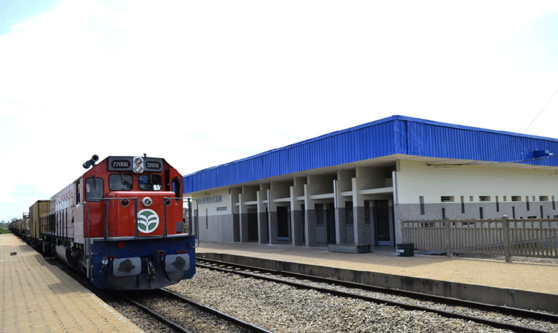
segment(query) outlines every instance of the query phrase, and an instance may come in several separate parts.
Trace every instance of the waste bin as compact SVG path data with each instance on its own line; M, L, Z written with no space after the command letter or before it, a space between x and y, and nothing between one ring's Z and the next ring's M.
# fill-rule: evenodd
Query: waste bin
M414 256L414 243L404 243L400 244L397 244L396 248L396 252L397 250L399 256L410 257L410 256Z

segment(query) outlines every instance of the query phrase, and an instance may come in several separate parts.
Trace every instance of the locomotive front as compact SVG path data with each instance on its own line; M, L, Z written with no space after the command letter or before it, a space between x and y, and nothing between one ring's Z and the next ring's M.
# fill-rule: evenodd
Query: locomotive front
M192 277L195 272L195 237L190 223L185 223L183 210L184 202L182 195L182 176L162 158L152 158L144 156L118 156L108 157L96 166L94 159L83 164L85 168L92 166L76 183L77 217L78 226L73 230L74 242L83 241L82 256L74 254L71 246L64 248L62 254L70 264L80 266L97 287L116 289L152 289L164 287ZM73 262L76 258L81 258L81 263Z

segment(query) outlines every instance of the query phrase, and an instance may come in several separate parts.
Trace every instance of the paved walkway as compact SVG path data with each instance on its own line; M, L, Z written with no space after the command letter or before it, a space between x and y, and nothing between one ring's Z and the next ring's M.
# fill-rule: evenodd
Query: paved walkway
M0 333L15 332L143 332L140 329L58 268L47 263L42 256L13 234L1 234L0 239Z
M481 259L470 259L458 257L416 255L412 257L399 257L393 249L387 250L376 250L371 253L353 254L328 252L326 247L316 248L298 247L278 245L262 245L254 243L223 243L201 242L198 253L224 253L242 256L254 256L266 259L341 268L354 270L374 272L452 282L485 286L490 287L522 290L526 291L558 295L558 264L527 262L517 262L507 263L503 260Z

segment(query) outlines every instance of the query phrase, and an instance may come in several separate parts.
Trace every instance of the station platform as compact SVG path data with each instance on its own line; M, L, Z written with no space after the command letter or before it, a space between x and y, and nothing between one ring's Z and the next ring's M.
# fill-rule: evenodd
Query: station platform
M144 332L58 268L47 263L41 255L15 235L11 234L1 234L0 239L0 332L140 332Z
M265 268L288 271L361 283L382 287L399 289L470 300L484 303L558 313L558 263L543 263L527 261L516 261L508 263L503 260L425 255L416 253L412 256L405 257L398 254L394 248L384 247L373 248L370 253L347 253L329 252L327 247L296 247L289 245L265 245L254 243L218 243L202 241L196 250L197 256Z

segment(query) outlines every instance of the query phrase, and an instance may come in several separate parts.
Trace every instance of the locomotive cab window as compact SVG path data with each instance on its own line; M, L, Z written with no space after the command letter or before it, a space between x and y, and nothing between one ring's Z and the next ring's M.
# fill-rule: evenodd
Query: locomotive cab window
M85 182L85 194L86 200L99 200L103 198L104 187L104 183L102 178L94 177L90 177L92 178L87 178Z
M160 191L162 188L162 179L160 175L150 174L146 175L140 175L138 179L139 183L139 189L143 191Z
M174 177L172 181L172 184L173 192L175 192L175 196L176 198L180 198L182 193L181 188L181 183L179 178L178 177Z
M109 189L113 191L131 191L133 187L133 179L131 175L123 174L111 174L109 177Z

